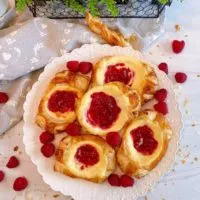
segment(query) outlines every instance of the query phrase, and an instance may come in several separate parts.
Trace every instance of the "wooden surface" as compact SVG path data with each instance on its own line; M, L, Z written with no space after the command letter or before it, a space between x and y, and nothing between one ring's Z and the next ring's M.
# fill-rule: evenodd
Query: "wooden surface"
M178 0L174 0L173 5L167 10L166 25L166 32L155 44L150 47L146 53L149 59L151 59L154 63L159 64L159 62L167 62L169 65L169 76L174 83L183 115L184 125L180 147L174 168L172 171L166 174L155 187L145 198L141 198L140 200L199 200L200 192L200 38L200 0L186 0L182 3L179 3ZM59 193L52 191L47 185L43 183L41 176L38 173L35 166L31 162L29 157L25 154L22 142L22 131L23 121L6 134L0 137L0 168L6 172L5 182L0 183L0 199L5 200L32 200L49 200L53 199L60 200L66 200L70 198L63 196ZM12 182L16 176L22 176L22 175L27 177L29 179L30 183L29 187L24 192L14 192L12 189ZM173 39L185 40L186 46L183 53L176 55L172 53L170 44ZM21 166L15 169L11 170L4 167L7 161L7 159L11 154L16 155L21 159ZM188 81L184 84L180 85L176 84L173 77L175 72L182 71L187 73L188 77ZM181 29L178 33L174 27L178 23ZM16 151L12 150L18 145L18 150Z

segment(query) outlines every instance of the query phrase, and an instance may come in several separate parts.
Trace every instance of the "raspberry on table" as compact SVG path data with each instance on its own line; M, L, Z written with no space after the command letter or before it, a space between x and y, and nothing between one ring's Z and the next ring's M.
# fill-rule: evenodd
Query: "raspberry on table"
M112 147L116 147L120 145L121 143L121 137L118 132L111 132L106 135L106 139L107 143L111 145Z
M16 179L15 180L13 184L13 189L16 191L21 191L25 189L28 185L28 180L24 177L19 177Z
M52 133L50 133L47 131L43 132L42 132L39 138L41 143L46 144L53 141L55 137Z
M51 143L46 143L48 144L44 144L41 148L41 152L44 156L48 158L52 156L54 154L55 150L55 146Z
M110 185L115 186L120 186L120 179L118 175L116 174L112 174L108 177L108 181Z
M8 167L6 168L14 168L18 166L19 165L19 161L15 156L11 156L6 166Z

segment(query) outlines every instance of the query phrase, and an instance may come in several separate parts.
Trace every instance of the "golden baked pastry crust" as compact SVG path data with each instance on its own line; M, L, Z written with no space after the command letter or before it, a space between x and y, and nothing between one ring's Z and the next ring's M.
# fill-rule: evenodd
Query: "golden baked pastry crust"
M142 177L146 175L158 164L165 154L166 153L169 141L171 139L172 131L168 123L162 114L152 110L148 110L141 112L141 114L136 118L131 121L127 126L124 133L122 143L117 153L117 160L122 171L123 171L127 174L132 175L138 178ZM156 139L158 143L158 146L154 152L150 155L146 155L146 156L141 153L138 152L134 147L132 139L130 133L130 131L138 127L146 124L151 127L154 133L153 134Z
M94 32L101 36L101 37L111 45L115 45L123 47L126 46L130 46L130 44L128 42L121 33L115 31L110 29L103 23L101 19L97 17L93 17L88 11L86 14L86 20L88 24L90 29Z
M92 79L92 85L101 85L105 84L105 74L107 70L109 65L115 65L113 64L123 63L132 71L133 71L134 75L132 83L128 86L133 89L136 90L141 96L142 102L144 103L152 99L154 94L157 89L158 85L158 81L155 73L152 67L148 65L148 64L129 56L109 56L103 58L99 61L98 61L94 67L94 69Z
M52 94L57 91L70 91L74 92L77 96L75 103L75 109L78 107L80 100L84 93L88 88L90 81L90 77L91 76L72 73L68 71L63 71L56 74L56 75L49 84L42 99L41 100L36 118L36 121L37 125L46 130L50 132L55 134L64 131L67 125L72 122L76 119L76 115L75 111L72 111L64 113L56 112L52 112L48 109L47 104L49 99L51 95Z
M136 112L140 110L141 103L140 98L140 96L135 91L131 91L123 84L119 82L114 82L106 84L99 86L94 87L87 91L83 97L77 112L78 118L79 123L90 133L95 135L99 135L103 136L109 132L117 131L121 130L126 123L130 120L133 115L132 112ZM87 112L90 106L91 102L91 95L98 92L103 92L108 95L114 97L118 106L121 110L118 117L115 122L111 125L111 127L104 129L100 127L92 125L87 119Z
M103 139L98 136L90 135L80 135L82 136L70 137L72 136L67 136L61 140L61 141L55 155L56 157L54 168L55 171L60 172L68 176L75 178L80 178L94 182L98 183L102 182L114 171L116 162L115 157L115 152ZM80 165L77 161L76 163L74 156L77 150L80 146L84 145L87 144L91 145L96 148L99 154L99 162L92 166L87 167L84 169L80 169Z

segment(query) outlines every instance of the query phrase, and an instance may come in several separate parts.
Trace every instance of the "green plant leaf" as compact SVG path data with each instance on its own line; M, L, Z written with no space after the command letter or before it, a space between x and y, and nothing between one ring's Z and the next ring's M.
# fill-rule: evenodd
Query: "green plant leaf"
M88 8L90 12L93 16L99 16L100 14L100 13L97 6L99 1L100 0L88 0Z
M119 11L117 7L116 6L116 1L114 0L101 0L101 3L106 5L107 9L111 14L113 16L117 16L119 13Z
M169 0L158 0L158 2L165 5L165 4L169 3Z
M83 14L85 13L85 7L78 2L79 1L73 0L64 0L65 4L73 9L73 10Z

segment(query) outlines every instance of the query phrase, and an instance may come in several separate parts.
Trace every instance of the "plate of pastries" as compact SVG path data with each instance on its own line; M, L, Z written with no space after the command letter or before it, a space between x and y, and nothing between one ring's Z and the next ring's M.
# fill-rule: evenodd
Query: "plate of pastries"
M133 200L145 195L164 174L171 168L174 163L182 126L182 121L172 84L166 74L148 61L140 52L134 50L130 47L124 47L94 44L89 44L55 59L47 65L27 96L24 106L24 142L26 151L42 176L45 182L53 189L78 200L126 199Z

